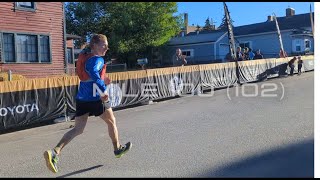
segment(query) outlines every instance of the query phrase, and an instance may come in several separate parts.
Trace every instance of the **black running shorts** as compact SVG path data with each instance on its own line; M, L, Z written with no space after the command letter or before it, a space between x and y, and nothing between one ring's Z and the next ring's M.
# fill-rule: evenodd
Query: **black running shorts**
M76 100L76 113L75 117L81 116L87 113L89 113L89 116L99 116L107 109L111 108L111 104L110 101L106 102L102 102L101 100L97 101L92 101L88 102L86 101L82 101Z

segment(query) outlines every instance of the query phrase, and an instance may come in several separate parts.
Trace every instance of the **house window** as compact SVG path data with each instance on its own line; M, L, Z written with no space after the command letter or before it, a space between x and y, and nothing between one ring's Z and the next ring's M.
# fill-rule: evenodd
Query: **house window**
M49 36L40 36L40 56L41 62L50 62L50 57Z
M301 45L300 40L296 40L295 43L295 50L296 52L300 52L301 50Z
M17 62L36 62L38 61L37 54L38 53L37 48L37 36L33 35L17 35Z
M182 55L185 55L187 57L193 57L194 56L193 53L193 49L188 49L190 50L182 50Z
M31 10L35 10L35 2L16 2L16 5L17 9L22 9L27 10L27 9Z
M6 63L12 63L16 62L31 63L29 62L36 63L42 62L46 63L51 62L51 58L50 45L49 36L41 35L24 34L10 33L0 33L0 37L2 34L3 40L2 44L3 50L2 48L1 53L3 58L2 61Z
M311 47L311 43L310 40L306 39L305 42L305 47L307 50L307 47L310 51Z
M14 62L15 51L14 48L14 34L7 33L3 33L3 50L4 54L3 58L5 59L2 59L6 62Z
M73 64L74 63L73 56L73 52L72 48L67 48L67 60L69 64Z
M189 51L186 51L182 52L182 55L184 55L188 57L190 56L191 52Z
M239 47L240 45L241 49L245 49L243 48L247 47L252 49L251 44L250 42L241 42L243 43L239 43Z

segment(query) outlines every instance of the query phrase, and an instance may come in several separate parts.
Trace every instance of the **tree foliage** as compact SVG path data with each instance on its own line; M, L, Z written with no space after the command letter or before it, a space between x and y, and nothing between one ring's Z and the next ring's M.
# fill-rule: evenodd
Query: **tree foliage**
M201 29L201 28L197 23L196 30L196 31L200 31Z
M68 2L70 3L66 3L65 9L66 27L67 33L74 34L81 36L82 38L81 40L77 42L77 46L78 46L86 42L87 37L91 35L92 33L97 32L98 29L101 28L101 20L104 16L104 9L102 8L100 3L93 2Z
M208 17L205 22L205 24L203 28L201 29L203 30L210 31L211 30L215 30L215 28L212 19L210 23L209 18L210 17Z
M220 25L218 28L219 29L227 29L228 27L227 18L226 20L226 16L225 14ZM230 22L232 27L234 27L233 25L233 21L234 22L231 18L230 16Z
M67 33L72 33L81 36L83 39L78 43L80 44L84 43L89 36L94 33L100 33L105 34L108 38L110 50L111 53L116 56L133 56L136 58L144 56L151 47L158 47L166 43L172 37L179 33L181 22L181 16L173 16L177 11L177 4L174 2L76 2L74 3L67 3L66 8L66 15Z

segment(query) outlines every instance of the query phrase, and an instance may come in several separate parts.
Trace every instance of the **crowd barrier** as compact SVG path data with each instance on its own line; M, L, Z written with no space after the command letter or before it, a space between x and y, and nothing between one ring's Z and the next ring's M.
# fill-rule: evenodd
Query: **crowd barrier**
M111 73L107 73L112 82L108 86L109 98L113 108L124 107L151 100L157 100L195 92L201 90L227 87L235 84L238 80L242 83L252 82L285 75L289 70L287 63L291 58L266 59L238 62L239 72L239 80L236 75L236 66L234 62L211 64L206 64L143 70ZM77 76L64 76L62 77L48 78L28 79L0 82L0 100L1 104L0 111L0 130L14 128L51 120L66 115L70 115L75 113L75 98L78 88L79 80ZM302 56L304 63L301 71L310 71L314 69L314 56ZM295 65L295 73L297 73L297 65Z

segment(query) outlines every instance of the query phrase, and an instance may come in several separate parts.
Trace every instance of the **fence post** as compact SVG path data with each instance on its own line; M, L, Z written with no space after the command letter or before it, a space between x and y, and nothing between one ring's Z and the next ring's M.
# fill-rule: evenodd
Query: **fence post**
M12 71L10 69L8 72L8 80L11 81L12 81Z

